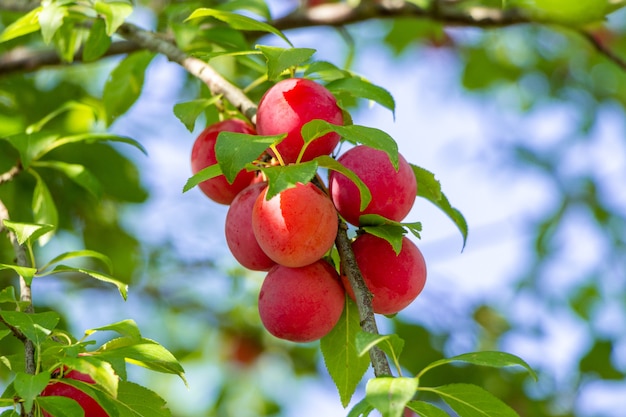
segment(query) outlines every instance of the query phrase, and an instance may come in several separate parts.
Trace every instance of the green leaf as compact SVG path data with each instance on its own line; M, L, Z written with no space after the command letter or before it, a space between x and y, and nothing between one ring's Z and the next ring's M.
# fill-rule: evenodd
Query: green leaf
M99 14L103 16L106 24L106 33L110 38L116 31L124 22L127 17L132 13L133 9L132 5L124 2L113 2L95 1L95 9Z
M46 153L48 148L60 137L60 135L47 132L36 132L31 134L27 133L21 133L4 138L18 151L23 168L28 169L32 161L37 159Z
M347 417L367 417L371 412L374 409L366 399L364 399L359 402L353 406L353 407L350 411Z
M222 175L222 171L219 164L214 164L199 171L187 180L187 181L183 188L183 193L188 191L196 186L200 183L206 180Z
M57 396L47 396L43 397L38 397L35 402L43 409L51 415L55 417L84 417L84 409L73 399L67 397Z
M0 417L21 417L17 410L15 409L9 409L0 414ZM0 399L0 406L4 407L5 405L1 402L6 402L11 401L11 403L6 405L7 407L13 405L13 400L6 400ZM64 417L62 416L61 416L59 417Z
M316 61L308 65L304 73L304 77L313 78L312 75L317 74L319 78L325 81L333 81L339 79L345 78L350 76L349 72L341 69L335 65L329 62L325 61Z
M76 101L72 100L64 103L53 111L49 113L37 122L30 125L26 128L26 133L29 134L40 132L45 125L55 118L64 113L71 111L82 111L86 110L94 113L94 109L92 106ZM42 152L37 155L42 156L43 154ZM47 148L42 148L45 149L47 153Z
M359 356L363 356L375 346L377 346L397 363L404 346L404 341L397 334L382 335L361 331L356 334L356 348Z
M193 132L196 120L205 109L210 106L221 100L222 96L218 95L207 99L201 99L193 100L188 102L178 103L175 105L173 110L175 115L186 127L191 132Z
M286 137L286 134L273 136L264 136L222 131L218 135L215 147L216 158L224 175L229 183L233 182L237 174L247 165L258 158L269 146L278 142Z
M277 80L284 71L301 64L311 58L316 51L315 49L307 48L283 48L271 46L257 45L256 48L260 50L266 58L268 78L271 82Z
M7 322L19 330L29 339L38 346L42 343L56 326L58 323L60 318L58 314L52 311L39 313L27 313L15 311L0 311L0 316Z
M46 151L47 152L53 149L69 144L83 142L87 144L91 144L99 142L105 142L107 141L125 143L130 145L138 149L143 153L147 155L146 149L137 141L131 138L108 133L85 133L76 135L68 136L57 139Z
M40 176L35 172L31 170L30 172L36 177L36 184L33 195L32 206L34 221L39 224L54 225L55 229L58 222L58 211L47 186ZM55 230L52 230L43 235L38 238L38 241L41 246L45 245L51 238Z
M388 377L377 377L369 380L366 386L366 399L371 405L381 412L384 417L402 417L407 403L413 398L418 385L416 378Z
M17 266L18 265L2 264L0 262L0 270L9 269L14 271L20 276L25 279L26 282L29 286L32 282L32 280L37 272L36 268Z
M520 417L515 411L499 399L480 387L470 384L459 384L461 383L442 386L434 388L420 388L419 390L432 392L438 395L461 417Z
M68 266L66 265L58 265L51 271L40 275L40 276L71 272L84 274L88 276L97 280L115 285L118 289L120 293L124 300L127 300L128 285L116 279L108 274L101 272L89 269Z
M316 161L312 160L304 163L281 166L262 167L261 170L268 178L268 189L266 199L270 199L282 191L286 189L294 187L298 183L306 184L308 182L315 176L318 166Z
M151 52L147 51L140 51L131 54L121 61L112 72L104 86L103 97L103 101L109 125L118 117L122 115L132 106L139 96L142 90L144 82L146 69L155 55Z
M54 226L49 224L39 224L15 222L5 219L3 222L4 226L15 233L19 244L22 245L27 242L32 242L40 237L53 230L54 230Z
M0 340L4 339L4 338L13 333L10 330L6 329L4 330L0 330Z
M0 36L0 43L35 32L40 30L39 15L43 8L41 6L34 9L18 19L11 24L4 30Z
M50 377L47 373L40 373L35 375L27 374L23 372L18 372L15 377L13 384L16 392L24 402L24 408L28 413L32 408L34 400L48 384Z
M418 376L419 377L424 374L429 370L442 365L457 362L461 362L476 365L500 368L514 366L520 366L526 369L535 380L539 380L534 370L522 359L517 356L505 352L493 351L482 351L463 354L449 358L441 359L430 364L422 370Z
M171 413L168 409L164 400L151 390L133 383L125 381L120 381L120 385L118 393L119 408L122 416L145 417L171 417Z
M0 291L0 304L4 303L8 303L17 304L17 299L15 293L15 287L11 286L7 286L9 287L6 287Z
M198 8L185 20L187 21L198 18L211 17L226 23L234 29L249 31L260 31L275 34L287 42L290 46L294 46L282 32L268 24L242 15L230 12L206 8Z
M360 330L360 321L357 306L350 298L346 297L346 305L339 321L331 331L319 343L326 367L338 390L342 405L346 407L369 366L369 358L360 356L354 342L357 334Z
M77 357L66 357L62 359L62 363L70 369L75 370L81 373L89 375L101 389L105 391L110 395L114 397L117 393L119 381L119 377L115 373L110 363L104 361L100 358L95 356L81 356Z
M98 331L113 331L133 341L138 341L142 339L141 335L140 330L135 321L130 319L122 320L122 321L99 327L85 331L85 335L90 335Z
M82 54L83 54L83 61L88 62L94 61L103 56L109 48L111 44L111 39L109 35L107 35L105 21L102 19L95 19L90 29L89 34L85 43Z
M371 100L383 106L391 111L395 119L395 101L393 97L388 91L383 88L373 84L366 80L356 77L349 77L330 82L325 87L334 94L346 93L354 97Z
M355 144L359 143L383 151L387 153L393 166L397 170L399 165L398 148L397 144L393 138L383 131L378 129L364 126L356 125L338 126L319 119L315 119L305 124L302 128L302 135L305 141L311 141L331 131L338 133L343 139Z
M64 24L60 26L54 34L53 38L55 49L56 47L57 52L63 61L69 63L73 62L75 54L82 39L79 35L80 32L76 29L74 21L68 19Z
M221 4L217 7L221 10L233 11L238 10L246 10L258 15L263 18L267 20L271 19L270 11L267 3L263 0L228 0L230 1Z
M418 414L421 417L449 417L449 414L443 410L429 403L422 401L410 401L407 403L407 407Z
M71 180L93 195L94 197L99 198L102 194L101 186L99 180L89 171L82 165L78 164L72 164L59 161L38 161L33 163L33 167L41 167L54 169L63 173Z
M402 249L403 238L406 231L402 226L390 224L383 224L376 226L364 226L363 229L368 233L378 237L384 239L392 246L397 257ZM361 216L362 218L367 216Z
M440 209L450 218L460 231L463 238L463 244L462 248L464 248L467 240L468 232L468 226L464 217L460 211L451 206L446 196L442 193L439 181L435 179L434 174L427 170L418 166L411 164L418 186L417 196L423 197L432 203Z
M87 257L97 259L101 261L107 268L108 272L111 273L113 266L111 259L107 256L99 252L91 250L79 250L75 251L71 251L63 253L57 256L51 260L45 265L39 269L44 270L50 266L56 263L69 259L80 257Z
M344 166L335 159L327 155L322 155L314 159L320 167L339 172L351 180L357 187L360 193L360 209L364 210L371 201L372 197L369 189L357 175L352 171Z
M64 18L68 15L68 10L66 6L53 2L44 2L43 8L38 16L39 23L43 39L46 44L50 43L57 30L62 26Z

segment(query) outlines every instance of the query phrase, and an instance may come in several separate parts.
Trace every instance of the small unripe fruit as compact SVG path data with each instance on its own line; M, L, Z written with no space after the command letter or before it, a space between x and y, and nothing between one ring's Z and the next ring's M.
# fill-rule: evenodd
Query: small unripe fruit
M192 149L191 158L191 165L192 173L195 174L206 167L211 166L217 163L215 152L215 146L219 133L223 131L250 134L256 134L254 128L244 121L239 119L229 119L208 126L198 137L195 141ZM231 185L222 174L218 176L202 182L198 185L202 192L215 202L226 205L230 204L236 195L250 184L255 178L255 173L242 170L237 175Z
M96 383L89 375L73 370L65 373L60 380L52 380L42 392L40 396L60 396L73 399L81 406L84 411L85 416L94 417L109 417L102 407L91 397L82 391L70 385L63 383L63 379L71 379L92 384ZM51 417L51 415L43 410L43 417Z
M239 193L232 202L227 213L225 221L225 235L227 244L231 252L237 261L243 266L249 269L259 271L267 271L276 263L266 255L259 245L252 229L252 210L258 197L267 186L264 182L252 184Z
M341 109L337 105L335 97L323 86L307 79L291 78L280 81L269 89L260 100L257 113L257 130L260 135L275 135L287 133L287 137L277 145L277 149L286 164L296 162L304 143L301 133L302 126L311 120L320 119L336 125L343 125L343 115ZM308 161L318 156L330 154L337 145L340 139L338 134L331 132L311 142L308 146L301 161Z
M311 183L304 184L298 183L295 187L284 190L267 201L267 189L260 194L255 203L252 213L252 226L255 237L263 251L273 260L279 264L290 267L301 267L312 263L320 259L333 245L337 232L338 220L336 211L328 196Z
M350 223L354 225L359 225L359 217L364 214L376 214L394 221L402 221L410 211L415 201L417 190L417 185L414 173L410 165L403 156L399 154L399 168L397 172L386 153L364 145L360 145L353 148L344 153L337 161L355 173L371 191L372 199L364 211L360 210L361 199L358 188L352 181L342 174L335 171L330 173L329 188L330 194L335 205L340 214Z
M397 256L390 243L383 239L369 234L361 234L352 244L354 255L366 285L373 295L372 306L375 313L382 314L394 314L405 308L420 294L424 287L427 273L425 261L420 251L414 243L404 236L402 240L402 249ZM346 277L342 276L343 283L349 296L354 299L354 293Z
M263 324L270 333L279 338L295 342L310 342L321 338L331 331L341 316L345 302L345 293L335 269L327 262L322 259L312 264L298 268L291 268L277 265L269 271L261 287L258 305L260 317Z

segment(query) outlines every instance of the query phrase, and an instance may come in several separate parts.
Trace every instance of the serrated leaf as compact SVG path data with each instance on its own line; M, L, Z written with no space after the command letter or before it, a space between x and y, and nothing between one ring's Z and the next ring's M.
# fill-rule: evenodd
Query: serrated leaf
M316 51L315 49L307 48L283 48L271 46L257 45L256 48L260 50L266 58L268 79L271 81L277 80L284 71L301 64L311 58Z
M374 346L377 346L397 363L404 346L404 341L398 335L394 334L385 335L369 333L370 332L361 331L356 334L356 348L359 355L362 356L366 355Z
M115 397L117 393L119 381L119 377L115 373L110 363L107 362L97 357L84 355L86 356L74 357L66 357L62 359L62 364L68 368L90 376L100 388L107 392L111 396Z
M327 81L333 81L333 80L345 78L350 76L350 73L346 71L341 69L335 65L329 62L325 61L316 61L308 65L304 73L304 76L310 78L313 74L317 74L320 79Z
M48 132L36 132L31 134L25 133L16 134L5 138L19 153L21 163L24 169L28 169L32 161L37 159L46 153L48 148L61 136L57 134Z
M124 2L113 2L95 1L95 10L104 17L106 25L106 34L111 37L115 32L124 22L127 17L132 13L133 9L132 5Z
M104 87L103 96L103 101L109 125L118 117L125 113L134 103L141 93L144 82L146 69L155 55L151 52L147 51L140 51L131 54L124 58L111 73Z
M264 136L222 131L218 134L215 146L215 150L216 158L224 175L229 183L233 182L237 174L247 165L258 158L269 146L278 142L286 137L286 134L273 136Z
M218 95L207 99L198 99L187 102L177 103L173 109L175 115L186 127L191 133L194 129L196 120L205 109L210 106L221 100L222 96Z
M220 10L205 8L197 8L185 21L206 17L211 17L221 21L227 24L234 29L249 31L260 31L275 34L287 42L291 46L293 46L289 40L282 32L268 24L251 18L246 16L230 12Z
M141 335L140 330L135 321L130 319L122 320L122 321L99 327L85 331L85 335L90 335L98 331L112 331L116 332L121 335L128 338L132 341L138 341L142 339Z
M64 18L68 13L67 7L54 2L46 2L38 15L38 19L43 39L46 44L49 44L57 30L62 26Z
M15 233L19 244L22 245L27 242L31 242L35 240L54 229L54 226L49 224L39 224L15 222L5 219L3 222L4 226Z
M83 61L88 62L94 61L103 56L109 48L111 44L111 39L109 35L107 35L105 21L102 19L95 19L91 27L82 52Z
M222 171L219 164L214 164L199 171L187 180L187 181L183 188L183 193L188 191L196 186L200 183L206 180L222 175Z
M297 183L307 184L316 174L318 166L316 161L312 160L304 163L281 166L262 167L261 170L266 176L268 180L268 190L266 194L267 201L282 191L289 188L295 187Z
M31 410L35 399L47 385L51 377L45 373L40 373L35 375L27 374L23 372L18 372L15 376L13 383L16 392L24 402L24 407L27 412Z
M38 31L40 27L38 16L42 10L41 6L34 9L18 19L8 26L5 29L0 36L0 43Z
M434 388L421 388L421 390L432 392L440 396L444 402L450 406L460 417L519 417L519 415L510 407L499 399L480 387L470 384L463 384L459 383L442 386Z
M342 405L346 407L369 366L369 358L358 355L358 351L355 344L355 338L360 329L360 321L357 306L351 299L347 298L345 307L342 316L331 332L321 339L320 346L326 367L338 390Z
M57 417L73 417L84 416L84 409L74 400L68 397L56 396L44 396L36 398L36 403L43 409L51 415Z
M467 242L468 230L467 222L461 212L455 208L451 206L446 196L442 193L439 181L435 179L434 174L427 170L418 166L411 164L418 185L417 195L426 199L443 211L453 222L461 233L463 240L462 250Z
M166 406L166 402L154 392L142 386L126 381L121 381L118 394L119 408L122 411L121 416L146 417L171 417L171 412Z
M515 355L509 353L496 351L482 351L463 354L449 358L442 359L434 362L425 367L420 373L419 376L436 367L443 365L457 362L461 362L475 365L499 368L514 366L520 366L526 369L535 380L539 380L534 370L522 359Z
M36 183L33 195L32 204L33 216L35 223L41 224L52 225L56 226L58 223L58 211L47 186L41 177L33 171L29 171L36 177ZM38 239L39 244L43 246L51 239L54 229L42 235Z
M352 171L344 166L335 159L327 155L322 155L314 159L320 167L332 170L341 173L352 181L357 187L360 193L360 209L364 210L371 201L372 197L369 189L365 183Z
M354 97L367 99L375 102L390 110L395 117L395 101L393 97L388 91L361 78L355 77L348 77L333 81L327 84L326 88L334 94L346 93Z
M443 410L429 403L422 401L409 401L406 406L411 410L417 413L421 417L449 417L449 414Z
M58 323L60 318L58 314L52 311L39 313L27 313L15 311L0 311L0 316L7 322L19 330L30 340L38 346L42 343L56 326Z
M10 269L14 271L25 280L28 285L32 284L32 280L37 272L36 268L18 266L16 265L4 264L0 264L0 270Z
M41 167L54 169L63 173L71 180L93 195L94 197L99 198L102 193L100 182L95 176L82 165L78 164L72 164L59 161L38 161L33 163L33 167Z
M386 417L402 417L407 403L412 399L418 386L416 378L390 377L377 377L369 380L366 386L366 400Z
M105 273L89 269L73 267L65 265L57 265L53 270L44 274L41 274L41 276L54 274L61 273L69 273L67 272L80 273L86 275L97 280L115 285L125 301L127 299L128 285Z

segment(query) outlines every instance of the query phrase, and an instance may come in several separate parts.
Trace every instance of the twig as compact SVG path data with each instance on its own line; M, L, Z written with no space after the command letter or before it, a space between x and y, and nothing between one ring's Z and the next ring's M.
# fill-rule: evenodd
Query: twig
M591 33L582 29L579 33L586 39L590 42L593 47L601 54L614 63L622 70L626 71L626 60L620 57L592 33Z
M19 163L14 166L4 173L0 174L0 185L11 181L18 174L22 171L22 167L20 163ZM2 225L0 222L0 232L2 229Z

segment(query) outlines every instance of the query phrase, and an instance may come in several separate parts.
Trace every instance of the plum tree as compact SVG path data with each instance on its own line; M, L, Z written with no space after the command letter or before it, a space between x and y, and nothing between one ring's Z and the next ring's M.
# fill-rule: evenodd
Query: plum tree
M259 295L258 307L261 320L266 329L273 335L279 338L296 342L308 342L323 338L335 325L341 316L345 302L345 292L336 270L326 260L319 260L312 264L298 268L293 268L277 265L270 270L263 282Z
M213 124L204 129L196 139L192 148L191 159L191 169L194 174L207 167L216 164L217 160L215 154L215 146L218 134L223 131L251 134L255 134L254 128L246 122L240 119L228 119ZM222 174L218 176L204 181L199 184L199 187L205 195L214 201L221 204L230 204L237 194L249 185L255 178L255 173L241 170L235 178L231 185Z
M287 137L279 143L276 147L282 159L285 164L296 162L304 144L301 129L304 124L315 119L321 119L333 124L343 125L343 115L341 110L338 106L335 98L325 87L309 79L297 78L288 78L277 83L265 92L258 105L256 129L260 135L275 135L287 133ZM300 161L308 161L318 156L330 154L335 148L341 138L336 132L331 132L314 140L308 145Z
M357 237L352 244L354 255L366 285L373 295L372 306L375 313L384 314L395 314L409 305L420 293L424 287L427 273L425 261L420 250L412 241L405 237L402 238L402 247L398 255L394 252L392 245L384 239L370 234L364 233ZM348 294L354 299L354 293L346 278L342 273L342 280Z
M294 187L284 190L267 201L267 189L260 194L254 205L252 213L252 228L258 243L267 256L279 264L290 267L299 267L307 265L319 260L333 245L337 232L338 220L335 208L327 195L310 182L305 184L299 183Z
M341 173L334 171L330 173L329 188L330 194L335 205L340 214L350 223L354 225L359 225L359 217L364 214L377 214L394 221L400 221L404 219L411 209L416 198L417 184L412 168L402 155L399 155L399 167L397 172L385 152L363 145L359 145L345 152L338 160L342 165L351 170L366 184L372 195L372 199L368 206L361 212L360 207L360 194L356 185L349 179Z
M225 235L227 244L231 252L237 261L243 266L251 270L266 271L270 269L275 263L260 247L252 229L252 210L258 197L268 185L262 182L258 182L247 187L236 196L232 202L227 213L225 221Z
M104 410L93 398L77 388L73 386L63 382L63 379L70 379L84 382L95 385L95 381L88 375L74 370L71 370L63 374L61 378L52 380L41 393L41 396L60 396L73 399L81 406L84 411L85 416L94 417L110 417ZM43 417L54 417L44 410Z

